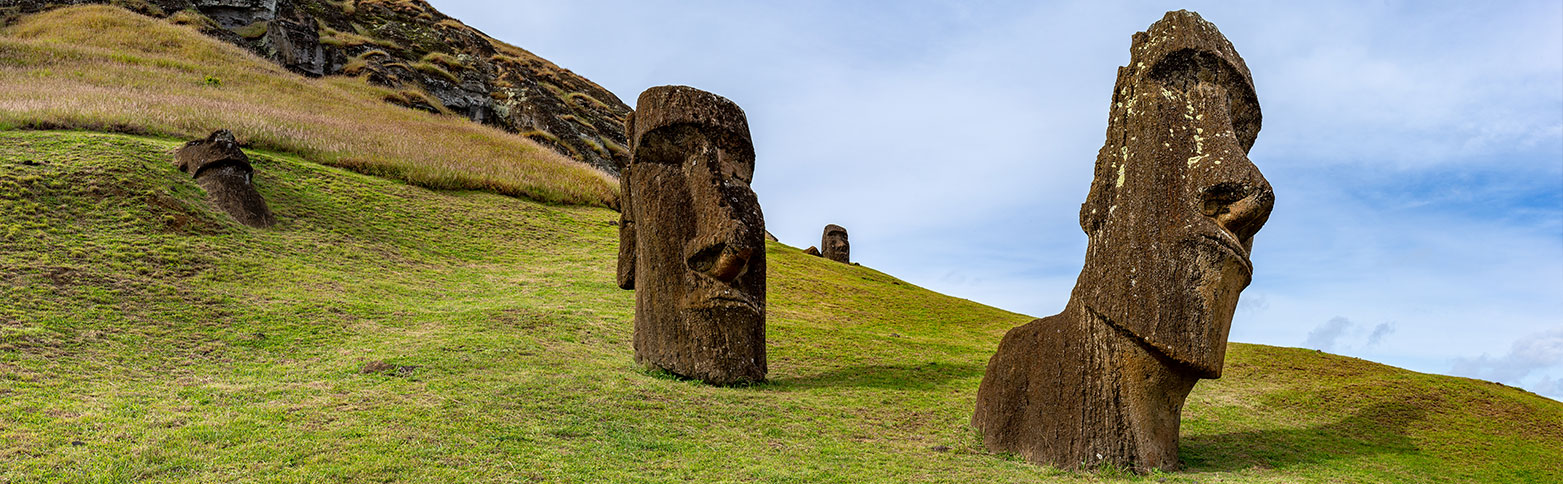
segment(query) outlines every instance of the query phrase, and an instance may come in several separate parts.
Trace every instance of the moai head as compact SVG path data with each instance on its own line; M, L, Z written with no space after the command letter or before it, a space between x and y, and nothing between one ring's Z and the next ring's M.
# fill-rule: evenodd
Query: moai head
M1228 40L1211 24L1190 11L1176 11L1134 36L1130 64L1118 70L1106 141L1097 158L1093 185L1080 213L1081 226L1090 238L1085 265L1074 293L1090 311L1138 337L1200 379L1220 377L1231 321L1240 291L1249 284L1253 269L1249 256L1255 234L1266 221L1274 202L1273 190L1247 155L1261 126L1261 115L1249 70Z
M822 236L821 247L823 248L822 255L828 259L843 263L850 263L850 246L846 229L838 225L830 224L825 227Z
M207 138L188 142L175 152L175 162L179 169L198 178L204 170L229 165L238 166L243 171L253 174L253 169L248 162L247 156L243 153L233 133L225 128L211 133Z
M763 380L766 367L764 341L765 276L763 215L751 187L755 157L744 113L736 104L722 97L685 86L661 86L642 92L635 114L625 123L633 157L622 177L626 224L634 235L621 243L633 244L633 250L621 250L620 279L632 278L637 300L635 343L637 362L717 384Z
M240 148L233 134L227 130L216 130L208 138L188 142L175 152L175 162L180 170L190 174L207 193L210 201L240 222L253 227L267 227L275 222L264 199L252 185L253 169L247 157Z

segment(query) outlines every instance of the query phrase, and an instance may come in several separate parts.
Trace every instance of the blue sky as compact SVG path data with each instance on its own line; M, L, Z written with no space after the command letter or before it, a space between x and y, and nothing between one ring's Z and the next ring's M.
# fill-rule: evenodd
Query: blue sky
M1130 37L1172 9L1193 9L1220 28L1249 63L1264 113L1264 126L1250 155L1278 192L1275 212L1255 241L1255 282L1244 292L1232 331L1232 341L1317 348L1420 371L1497 380L1563 400L1563 2L1067 2L543 0L523 2L433 1L443 12L598 82L632 105L641 90L659 84L687 84L726 96L747 110L758 156L755 186L771 231L794 246L816 245L827 222L849 228L855 261L935 290L1035 316L1059 312L1083 262L1085 238L1076 219L1105 130L1114 71L1127 60Z

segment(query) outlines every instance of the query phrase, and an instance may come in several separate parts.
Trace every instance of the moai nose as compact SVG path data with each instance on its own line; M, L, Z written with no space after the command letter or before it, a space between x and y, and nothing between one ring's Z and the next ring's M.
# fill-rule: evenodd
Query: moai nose
M719 242L699 250L690 257L687 262L690 268L723 282L729 283L735 280L744 273L754 249L746 248L737 248L725 243Z
M1218 225L1229 233L1247 249L1251 249L1252 239L1265 223L1274 205L1274 193L1269 184L1260 178L1255 182L1241 183L1220 183L1202 190L1203 212L1206 216L1213 218Z

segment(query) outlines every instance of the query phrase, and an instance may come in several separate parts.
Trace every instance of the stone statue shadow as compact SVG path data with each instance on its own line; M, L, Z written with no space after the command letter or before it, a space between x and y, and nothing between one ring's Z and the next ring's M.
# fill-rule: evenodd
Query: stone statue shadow
M1421 452L1407 433L1413 423L1425 420L1426 410L1401 403L1380 403L1365 408L1336 422L1295 429L1257 430L1210 435L1187 436L1181 440L1180 455L1183 471L1231 472L1254 467L1283 468L1300 464L1309 464L1350 457L1379 454L1415 454Z
M805 376L774 378L767 386L771 389L783 391L830 387L835 388L848 387L915 390L931 389L957 379L980 377L986 366L979 364L962 364L930 362L919 364L876 364L840 367Z

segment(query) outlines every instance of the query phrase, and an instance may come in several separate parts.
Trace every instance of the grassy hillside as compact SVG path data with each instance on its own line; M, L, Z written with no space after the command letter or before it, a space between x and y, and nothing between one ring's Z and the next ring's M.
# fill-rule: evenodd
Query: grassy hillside
M1224 379L1199 383L1184 413L1183 472L1135 477L1117 472L1063 473L984 453L967 422L984 364L1004 331L1030 318L933 293L867 268L837 264L771 243L769 339L772 383L742 388L713 388L640 370L631 362L632 293L612 286L616 214L603 208L552 206L482 192L430 190L269 152L252 152L259 187L282 222L270 230L249 229L206 207L198 187L169 163L176 140L87 133L10 131L0 133L0 479L21 482L1057 482L1139 480L1155 482L1556 482L1563 479L1563 404L1516 389L1473 380L1421 374L1307 350L1233 344Z
M82 129L196 139L219 127L231 129L244 142L255 147L297 154L314 161L439 189L476 189L560 203L608 206L615 203L617 184L601 171L543 148L527 138L471 122L459 116L424 113L388 104L384 100L428 97L423 91L411 88L395 90L370 85L364 79L343 77L306 79L240 48L202 35L194 29L107 6L82 6L27 16L0 31L0 128Z

